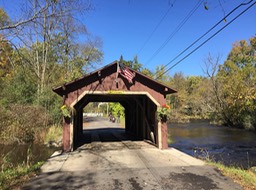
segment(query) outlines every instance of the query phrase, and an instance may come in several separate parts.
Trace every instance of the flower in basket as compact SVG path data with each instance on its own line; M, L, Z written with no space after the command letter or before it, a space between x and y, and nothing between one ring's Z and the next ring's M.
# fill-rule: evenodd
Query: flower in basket
M158 108L157 110L158 118L162 120L163 119L167 119L168 115L169 117L170 111L170 106L169 106L166 104L164 104L164 105Z
M61 108L62 113L64 117L69 117L70 118L71 117L70 110L66 105L63 105Z

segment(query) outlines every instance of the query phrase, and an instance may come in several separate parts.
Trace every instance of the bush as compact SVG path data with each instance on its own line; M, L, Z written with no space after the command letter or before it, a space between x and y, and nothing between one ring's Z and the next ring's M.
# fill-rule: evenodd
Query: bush
M10 125L11 123L10 119L10 115L8 111L3 107L1 105L0 110L0 135L2 130L3 131L5 127Z
M59 143L61 141L62 137L62 133L63 131L62 126L58 125L53 125L49 127L45 136L44 141L46 144L50 142L54 142Z
M5 110L1 109L0 112L1 117L0 120L1 124L0 139L1 142L6 144L15 143L23 143L34 142L35 140L39 141L43 141L43 140L40 134L46 130L48 125L50 122L50 118L45 109L41 107L32 105L22 105L14 104L9 107L9 110Z
M243 127L248 130L255 130L256 124L255 119L256 121L255 116L247 115L245 117L244 115L243 122Z

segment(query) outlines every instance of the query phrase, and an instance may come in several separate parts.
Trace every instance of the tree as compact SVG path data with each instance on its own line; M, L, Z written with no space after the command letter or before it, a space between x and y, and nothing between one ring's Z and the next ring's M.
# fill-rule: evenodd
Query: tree
M91 9L91 4L89 1L71 0L66 1L62 0L58 1L48 0L44 1L40 0L33 0L24 2L27 12L24 13L25 16L15 21L11 21L5 24L0 26L0 30L9 32L15 40L15 46L21 58L20 61L20 65L24 67L23 69L27 71L26 75L37 85L37 99L39 104L48 88L55 83L56 79L58 79L58 83L69 81L81 76L85 73L86 66L101 61L103 54L100 49L102 47L98 47L100 40L93 40L90 38L86 43L82 44L76 40L78 35L87 35L88 33L86 27L74 17L79 13L80 15Z
M95 38L90 35L89 34L88 41L83 44L79 43L74 43L74 41L66 43L64 37L60 36L56 37L55 42L53 46L55 55L57 55L58 63L63 66L62 67L63 71L62 72L63 76L62 83L64 82L68 82L73 80L76 78L80 77L90 70L95 67L95 64L97 64L101 62L103 58L103 52L101 51L102 43L101 39L96 37L97 38Z
M173 77L170 80L170 86L171 86L179 92L170 96L171 98L171 104L173 104L172 108L173 107L177 112L183 112L186 106L186 99L188 95L186 89L186 79L183 73L181 72L177 73L175 73Z
M256 111L256 35L249 40L249 42L242 40L234 44L232 49L223 65L221 66L217 75L222 84L222 98L225 103L224 111L225 117L224 117L226 124L240 127L251 128L256 128L256 121L255 117Z
M0 8L0 16L1 46L1 60L0 67L1 79L5 79L4 83L1 81L0 85L4 90L0 91L1 103L7 105L15 102L21 104L35 104L40 105L47 109L56 120L59 116L58 112L53 106L61 103L51 91L52 87L75 79L85 74L93 66L101 61L103 57L101 49L102 44L101 39L93 36L88 32L86 27L80 22L77 16L81 17L83 13L91 9L91 5L90 1L76 0L45 0L32 0L23 2L24 7L19 7L22 13L18 19L9 16ZM81 37L84 39L82 44L77 36ZM12 76L8 81L6 76Z
M119 103L112 102L110 103L109 104L109 110L112 112L113 116L117 117L118 112L120 112L120 113L123 118L125 110L123 106Z
M223 94L222 87L223 83L219 79L217 76L218 71L220 66L220 62L221 56L219 55L215 58L210 53L204 62L205 64L205 68L204 72L208 78L210 82L210 88L208 96L212 98L208 99L208 103L207 104L210 109L211 107L211 119L214 120L228 120L228 117L225 112L224 109L226 107L225 102L223 99Z
M141 65L138 61L138 57L136 55L133 60L127 60L129 61L123 60L122 54L120 60L121 61L122 59L122 63L126 66L132 68L132 69L140 72L142 68L142 63Z
M256 69L256 45L256 37L252 37L248 42L244 40L235 43L226 60L222 66L219 62L220 58L218 55L215 59L210 54L206 61L206 68L205 72L211 82L211 89L210 93L213 99L208 99L211 110L215 120L218 120L225 124L229 126L243 127L244 128L251 129L255 128L256 124L255 114L256 114Z
M148 69L147 68L143 68L141 71L141 73L149 77L153 78L154 77L154 73Z
M4 38L1 34L0 36L0 80L4 80L7 76L7 78L11 76L12 74L12 69L13 65L12 64L12 60L13 50L9 42L6 40Z
M207 92L207 86L205 86L202 84L207 82L207 80L200 76L190 76L186 78L187 87L186 88L187 94L186 105L188 114L191 116L202 118L203 118L207 117L208 111L208 110L205 104L206 103L204 98L205 98L204 94L201 92Z
M207 118L209 117L209 113L212 111L210 103L211 95L209 94L210 84L208 79L204 77L200 76L184 76L183 72L179 72L174 74L174 75L170 80L169 85L178 91L178 93L170 95L167 98L171 106L172 110L172 118L177 120L178 122L187 121L194 118L198 119Z
M48 12L47 17L54 17L52 16L64 17L69 13L80 10L88 10L92 8L91 3L87 1L86 2L81 0L69 0L65 1L61 0L57 1L58 0L45 0L47 1L39 0L32 0L30 1L26 1L22 3L23 7L19 7L21 8L23 17L21 17L13 21L10 21L9 18L3 9L0 10L0 17L1 15L0 24L0 31L8 30L13 29L17 29L18 27L22 27L32 22L34 22L38 19L42 18L42 14L44 14ZM57 6L61 4L61 8ZM24 10L28 10L25 13ZM52 12L47 11L52 10Z
M166 74L165 73L165 69L164 65L161 65L156 67L155 78L156 79L163 82L166 81L170 80L168 78L170 77Z
M1 7L0 10L0 30L5 27L8 26L10 22L10 18L9 17L6 13Z
M136 55L133 60L133 63L132 68L137 71L141 71L142 67L142 63L141 65L138 61L138 56Z

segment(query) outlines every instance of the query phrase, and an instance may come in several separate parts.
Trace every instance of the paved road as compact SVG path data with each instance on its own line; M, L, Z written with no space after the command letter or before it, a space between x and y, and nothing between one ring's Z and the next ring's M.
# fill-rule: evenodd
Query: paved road
M214 168L205 164L204 162L187 155L175 149L171 148L167 150L160 150L156 148L148 143L141 141L137 141L126 136L123 129L118 128L117 124L112 124L107 121L92 120L84 127L89 130L84 131L85 137L87 139L83 145L73 152L62 154L57 154L50 158L46 164L42 168L42 173L33 179L21 189L57 189L68 190L72 189L99 190L152 190L165 189L182 190L186 189L191 190L230 189L237 190L242 188L236 184L230 179L223 176ZM96 126L102 126L107 127L104 129L96 129Z

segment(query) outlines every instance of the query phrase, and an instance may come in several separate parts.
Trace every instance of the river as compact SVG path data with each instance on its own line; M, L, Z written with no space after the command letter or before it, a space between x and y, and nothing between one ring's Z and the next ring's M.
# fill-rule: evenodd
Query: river
M186 153L198 158L209 159L219 162L229 166L237 166L243 168L249 168L256 165L256 133L251 131L245 131L245 130L226 127L213 125L206 121L196 121L186 124L168 124L168 131L170 135L173 142L168 146L176 148Z
M34 164L40 161L46 161L56 149L57 148L50 148L44 145L36 144L18 144L6 145L0 144L0 166L4 167L9 166L16 166L23 163L25 164L29 163L30 164Z

